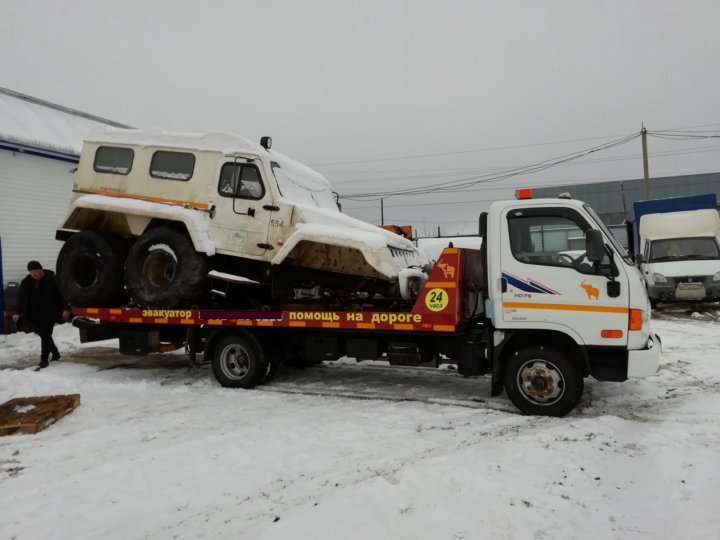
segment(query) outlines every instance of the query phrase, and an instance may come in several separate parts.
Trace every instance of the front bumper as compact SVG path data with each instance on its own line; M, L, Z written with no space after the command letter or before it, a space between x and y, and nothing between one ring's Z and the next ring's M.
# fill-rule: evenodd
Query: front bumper
M655 301L711 301L720 299L720 282L712 281L712 275L708 278L696 278L697 281L692 283L682 282L677 282L671 279L668 283L657 283L653 285L648 284L648 293L650 298Z
M661 339L655 334L651 334L646 348L638 350L632 350L628 351L627 378L640 378L653 375L658 371L661 352Z

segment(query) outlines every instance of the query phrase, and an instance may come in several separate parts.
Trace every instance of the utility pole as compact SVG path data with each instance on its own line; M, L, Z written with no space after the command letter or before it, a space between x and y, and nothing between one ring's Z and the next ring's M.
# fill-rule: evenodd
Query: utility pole
M384 198L380 198L381 205L381 225L384 225Z
M647 144L647 129L642 125L641 133L642 137L643 164L644 174L644 183L645 199L649 200L651 196L650 182L649 171L648 159Z

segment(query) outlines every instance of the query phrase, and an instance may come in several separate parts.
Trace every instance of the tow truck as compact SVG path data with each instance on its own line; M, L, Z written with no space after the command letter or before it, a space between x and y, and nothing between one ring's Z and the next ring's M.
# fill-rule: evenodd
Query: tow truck
M221 386L233 388L251 388L270 379L281 362L298 361L313 363L348 357L358 359L386 359L390 364L408 366L454 363L460 376L490 375L492 397L505 392L521 413L561 417L571 412L581 400L586 376L602 381L618 381L654 375L659 365L662 344L650 327L650 305L643 278L634 263L588 204L568 199L532 199L529 191L520 189L517 200L495 202L479 219L481 250L445 247L413 303L368 297L347 302L332 297L270 304L251 309L204 308L174 309L123 307L86 307L73 309L82 343L118 337L121 354L141 355L169 350L185 345L193 363L201 353ZM585 237L585 250L577 257L562 256L571 237L575 243L580 236Z

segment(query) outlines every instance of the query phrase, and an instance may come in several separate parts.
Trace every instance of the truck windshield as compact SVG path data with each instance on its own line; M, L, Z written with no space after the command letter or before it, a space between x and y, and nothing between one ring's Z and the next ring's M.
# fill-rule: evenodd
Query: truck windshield
M650 256L649 262L655 262L687 260L715 260L720 259L720 253L715 239L711 237L696 237L694 238L678 238L655 240L651 241Z
M625 250L595 212L589 205L584 205L585 210L588 212L600 230L601 230L612 245L616 253L628 264L633 264L633 262Z

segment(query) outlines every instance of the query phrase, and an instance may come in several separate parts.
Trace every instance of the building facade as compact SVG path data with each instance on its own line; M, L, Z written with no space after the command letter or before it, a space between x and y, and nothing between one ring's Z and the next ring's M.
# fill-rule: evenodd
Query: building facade
M588 203L597 213L607 225L617 225L632 217L633 202L641 200L714 193L720 193L720 172L713 173L653 178L649 179L649 187L650 197L645 196L646 181L642 179L585 184L567 185L533 189L534 197L538 198L547 197L556 197L562 193L569 193L574 198Z
M2 260L2 280L3 290L8 283L20 281L27 273L26 265L29 260L38 260L46 268L54 270L61 243L55 240L55 231L67 208L73 187L74 172L78 162L83 139L91 130L99 126L129 127L124 125L9 90L0 87L0 237Z

